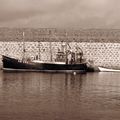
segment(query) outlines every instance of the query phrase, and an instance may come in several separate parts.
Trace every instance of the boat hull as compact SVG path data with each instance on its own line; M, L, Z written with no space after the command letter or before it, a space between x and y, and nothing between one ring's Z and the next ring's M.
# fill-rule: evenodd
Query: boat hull
M98 67L100 72L120 72L120 70L116 69L111 69L103 67Z
M45 72L76 72L78 73L87 72L88 68L86 63L74 64L64 64L48 63L33 63L35 62L27 63L21 62L16 59L5 56L4 55L2 60L3 62L3 70L6 71L30 71Z

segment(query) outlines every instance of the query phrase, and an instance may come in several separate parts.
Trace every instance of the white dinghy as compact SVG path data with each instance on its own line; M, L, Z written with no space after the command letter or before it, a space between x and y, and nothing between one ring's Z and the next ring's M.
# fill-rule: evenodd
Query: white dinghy
M120 70L114 69L110 69L102 67L98 67L99 71L102 72L120 72Z

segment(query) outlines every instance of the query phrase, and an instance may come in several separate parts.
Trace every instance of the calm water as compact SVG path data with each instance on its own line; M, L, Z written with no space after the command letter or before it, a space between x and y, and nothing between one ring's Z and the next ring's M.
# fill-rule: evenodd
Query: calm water
M57 74L35 73L3 73L1 70L0 75L0 120L120 120L120 73L93 73L72 75L73 74Z

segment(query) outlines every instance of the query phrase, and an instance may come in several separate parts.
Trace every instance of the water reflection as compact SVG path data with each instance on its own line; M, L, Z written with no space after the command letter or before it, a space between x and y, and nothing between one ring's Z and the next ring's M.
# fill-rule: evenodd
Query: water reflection
M65 74L65 84L66 90L68 86L69 87L72 89L76 88L76 87L80 89L81 89L83 80L83 75L79 74L78 75L70 74Z
M46 91L51 91L69 89L67 90L77 89L81 89L82 85L82 75L64 74L52 74L40 73L36 73L32 72L34 73L1 73L1 88L0 90L4 91L7 96L12 94L15 95L23 95L21 96L32 94L40 95L40 94L45 92Z
M85 120L83 119L92 120L120 119L119 111L120 109L120 82L119 77L120 79L120 73L97 73L79 74L75 75L71 74L53 74L28 72L24 73L3 73L1 70L0 75L0 119L5 120L17 119L22 120L28 119L31 120L35 119L36 120L42 119L47 120L61 119L62 120Z

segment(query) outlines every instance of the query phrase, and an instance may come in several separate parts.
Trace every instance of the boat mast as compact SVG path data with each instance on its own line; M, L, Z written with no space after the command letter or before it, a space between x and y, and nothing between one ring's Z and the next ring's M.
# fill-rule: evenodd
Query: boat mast
M22 61L26 60L25 59L25 33L24 32L22 33L23 39L23 56Z
M52 62L53 61L52 56L52 43L50 41L50 61Z
M40 51L40 41L38 41L38 49L39 47L38 52L38 60L42 59L41 58Z
M49 33L50 37L49 47L50 45L50 62L54 61L53 60L53 59L52 56L53 58L52 53L52 41L51 43L52 39L53 35L54 36L52 31L50 29Z
M65 32L66 40L65 48L66 56L65 57L66 61L65 61L67 65L68 63L68 54L67 47L68 41L67 36L67 32Z

